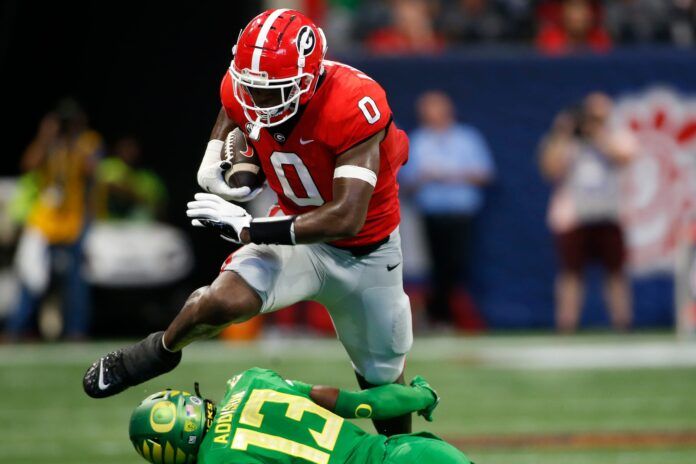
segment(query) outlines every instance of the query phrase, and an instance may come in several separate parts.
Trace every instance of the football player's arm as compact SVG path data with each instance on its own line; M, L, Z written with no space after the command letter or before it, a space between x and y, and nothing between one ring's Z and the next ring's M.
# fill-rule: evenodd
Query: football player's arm
M409 386L397 384L392 384L375 387L360 391L351 391L328 386L316 385L311 385L296 381L291 381L292 385L299 391L307 395L317 404L345 418L360 418L387 419L415 412L424 416L428 421L432 420L432 413L439 401L438 395L422 377L416 377Z
M209 141L198 171L198 182L204 190L208 190L205 184L207 175L214 174L220 169L221 159L221 155L224 145L224 141L229 133L237 127L236 123L228 117L224 107L221 107L211 132ZM209 169L214 166L216 169ZM216 171L214 172L206 172L208 171Z
M379 170L380 160L380 145L385 135L384 129L365 141L341 154L337 159L333 184L333 199L312 211L298 215L294 220L294 243L327 242L356 235L362 228L365 222L370 201ZM242 234L242 241L248 243L252 235L247 228Z
M362 228L365 222L370 199L376 183L380 162L380 153L379 146L384 137L384 129L358 145L338 156L334 172L333 191L333 199L313 210L294 217L288 216L254 219L242 208L222 200L225 196L215 192L218 196L202 193L196 194L195 201L189 202L187 214L192 220L194 226L208 227L220 233L223 238L236 243L265 243L288 244L326 242L356 235ZM248 189L250 187L241 187L233 190Z
M233 120L228 117L224 107L221 107L219 112L217 118L210 135L210 140L215 140L224 141L227 136L231 131L237 127L237 125Z
M224 141L229 133L237 127L237 124L228 116L224 106L220 110L212 130L211 135L199 168L197 174L197 180L199 185L204 191L215 194L224 199L230 201L246 201L252 193L251 187L246 186L235 188L229 186L224 177L225 172L231 167L230 162L222 159L221 155L224 145Z

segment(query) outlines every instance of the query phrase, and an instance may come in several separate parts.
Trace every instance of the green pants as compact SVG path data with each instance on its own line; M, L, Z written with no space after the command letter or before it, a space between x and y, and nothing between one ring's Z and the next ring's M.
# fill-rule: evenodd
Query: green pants
M470 460L461 452L453 446L449 444L432 434L425 432L411 434L394 436L388 439L386 443L387 452L382 464L427 464L431 463L444 464L472 464Z

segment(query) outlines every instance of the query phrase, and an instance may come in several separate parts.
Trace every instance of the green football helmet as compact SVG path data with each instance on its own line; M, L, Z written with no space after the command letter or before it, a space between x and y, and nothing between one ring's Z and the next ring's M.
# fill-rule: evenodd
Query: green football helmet
M157 464L191 464L196 462L198 450L204 436L211 424L215 413L215 408L212 402L183 391L171 390L166 390L154 394L144 399L131 415L129 430L130 438L137 452L148 461Z

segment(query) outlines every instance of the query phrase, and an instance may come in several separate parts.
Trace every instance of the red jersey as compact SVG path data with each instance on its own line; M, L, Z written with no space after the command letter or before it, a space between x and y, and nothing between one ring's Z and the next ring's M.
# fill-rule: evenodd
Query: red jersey
M397 173L408 157L408 139L405 133L394 125L385 92L379 84L358 70L337 62L325 61L325 72L315 94L289 124L294 124L287 134L281 131L282 126L261 129L259 140L249 140L260 159L261 165L269 185L278 196L279 205L285 214L296 215L312 210L332 200L334 171L338 156L386 128L386 135L380 145L380 166L376 185L371 198L364 226L356 236L332 242L335 246L362 246L375 243L383 239L397 227L400 221ZM223 79L221 86L221 100L227 114L240 128L248 133L250 125L233 93L233 83L228 71Z

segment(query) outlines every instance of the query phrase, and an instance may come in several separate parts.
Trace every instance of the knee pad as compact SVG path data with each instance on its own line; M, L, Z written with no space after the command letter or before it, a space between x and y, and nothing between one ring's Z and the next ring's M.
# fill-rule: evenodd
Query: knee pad
M383 385L395 382L403 372L405 360L405 355L392 358L387 360L373 359L365 360L362 366L358 366L354 365L355 370L364 377L367 382L374 385Z

